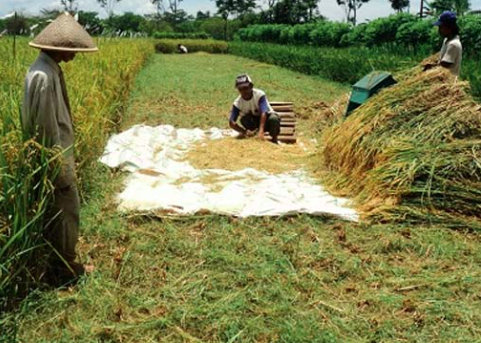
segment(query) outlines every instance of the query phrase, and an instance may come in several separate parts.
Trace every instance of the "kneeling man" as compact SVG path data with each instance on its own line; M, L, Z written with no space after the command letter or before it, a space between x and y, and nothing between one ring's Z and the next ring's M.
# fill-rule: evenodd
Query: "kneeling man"
M251 78L247 75L242 75L237 77L235 86L241 95L234 102L230 118L230 127L245 137L253 136L258 130L258 138L264 140L265 132L268 132L272 138L272 143L277 143L281 125L279 115L274 112L268 101L265 93L261 90L255 88ZM240 117L240 126L237 122Z

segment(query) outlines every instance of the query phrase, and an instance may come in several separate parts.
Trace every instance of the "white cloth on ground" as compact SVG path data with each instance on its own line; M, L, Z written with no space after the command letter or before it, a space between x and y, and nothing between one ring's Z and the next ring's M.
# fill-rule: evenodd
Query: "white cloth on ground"
M112 136L100 161L112 168L121 168L133 174L126 179L126 188L118 197L120 210L127 212L163 212L180 215L191 215L202 212L207 212L240 217L261 216L278 216L301 213L316 215L334 215L350 221L358 221L359 217L357 212L349 206L349 200L335 197L328 193L302 170L275 175L250 168L238 171L216 170L198 170L182 158L196 144L206 139L221 139L237 135L232 131L213 128L205 131L198 129L179 129L166 125L155 127L138 125L123 133ZM203 182L206 176L210 177L208 183Z

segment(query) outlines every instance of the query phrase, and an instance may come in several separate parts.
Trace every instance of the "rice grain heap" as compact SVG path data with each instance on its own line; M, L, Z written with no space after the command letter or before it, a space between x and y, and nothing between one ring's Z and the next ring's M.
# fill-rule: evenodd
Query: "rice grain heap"
M323 162L329 172L326 178L332 190L353 197L365 218L380 221L404 221L440 223L454 227L481 228L481 108L469 94L469 85L464 82L455 81L447 70L439 68L423 73L420 66L412 70L397 77L400 84L384 90L354 112L348 119L329 128L323 135Z
M198 169L219 169L231 171L237 171L249 168L253 168L258 170L276 174L298 170L303 168L309 162L309 152L311 149L302 142L294 145L277 145L267 142L262 142L256 138L246 139L226 138L221 140L208 140L203 142L187 153L186 160Z

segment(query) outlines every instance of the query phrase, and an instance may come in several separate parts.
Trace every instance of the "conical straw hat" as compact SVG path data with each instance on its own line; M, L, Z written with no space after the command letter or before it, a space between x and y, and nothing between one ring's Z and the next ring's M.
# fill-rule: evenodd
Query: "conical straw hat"
M61 15L44 29L29 45L35 48L49 50L79 52L96 52L98 49L90 36L87 32L72 16L67 13Z

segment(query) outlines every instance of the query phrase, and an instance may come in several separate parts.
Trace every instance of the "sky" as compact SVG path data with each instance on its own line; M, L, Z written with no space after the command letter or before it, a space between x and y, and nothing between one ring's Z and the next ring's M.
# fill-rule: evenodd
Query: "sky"
M60 0L0 0L0 17L8 14L16 10L25 12L29 14L38 14L42 8L46 8L50 9L55 8L59 8ZM367 20L373 19L394 13L388 0L372 0L360 9L359 14L359 22L363 22ZM155 8L151 4L149 0L122 0L119 4L115 6L114 10L117 15L128 11L140 14L146 14L155 12ZM345 20L345 14L342 8L338 6L336 0L320 0L319 7L321 14L332 20L341 21ZM179 6L190 14L194 14L198 11L208 11L215 12L216 8L213 0L184 0ZM90 11L95 11L101 13L105 16L105 11L100 8L96 0L78 0L79 10ZM411 12L419 12L420 0L411 0ZM476 9L481 10L481 0L471 0L472 9Z

